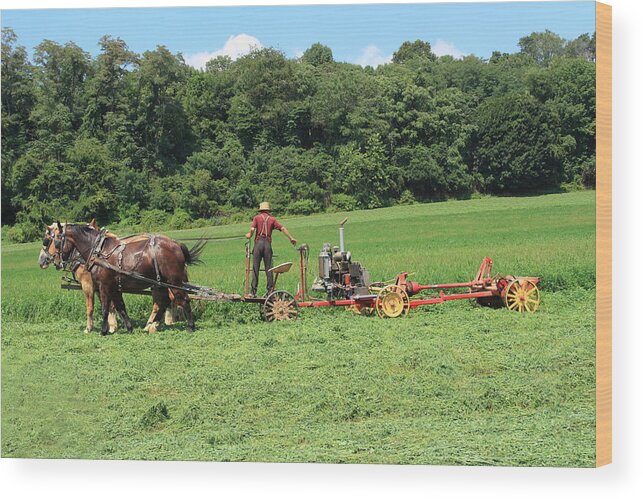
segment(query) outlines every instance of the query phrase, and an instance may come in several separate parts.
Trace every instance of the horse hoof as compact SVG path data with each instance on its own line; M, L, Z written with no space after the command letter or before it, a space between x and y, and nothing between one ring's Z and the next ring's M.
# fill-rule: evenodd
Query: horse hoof
M157 328L156 324L153 323L152 325L151 323L147 329L148 333L153 334L157 332Z
M149 331L150 327L152 323L147 323L145 327L144 326L144 331Z

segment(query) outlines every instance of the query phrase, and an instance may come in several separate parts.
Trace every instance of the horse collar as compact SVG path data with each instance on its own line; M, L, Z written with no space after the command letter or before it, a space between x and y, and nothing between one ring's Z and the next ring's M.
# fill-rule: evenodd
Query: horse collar
M93 246L88 259L86 266L87 271L91 269L95 263L96 258L99 256L100 252L105 241L107 230L103 228L101 229L97 238Z

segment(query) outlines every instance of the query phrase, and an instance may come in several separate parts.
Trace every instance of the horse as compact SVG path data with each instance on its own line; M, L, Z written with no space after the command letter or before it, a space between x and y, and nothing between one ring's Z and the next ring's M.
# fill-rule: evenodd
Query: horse
M155 331L161 318L171 302L183 309L187 320L187 330L192 333L195 326L188 293L183 287L188 281L187 266L200 262L200 254L206 243L200 240L190 251L185 245L161 235L135 235L125 244L122 240L106 236L106 230L98 231L85 224L61 224L57 222L58 233L52 243L61 265L70 258L75 250L81 255L99 288L102 316L101 334L106 335L108 331L108 320L109 308L112 302L124 323L128 332L132 332L133 327L126 310L122 295L123 291L138 291L151 287L154 303L158 305L158 310L149 329Z
M93 319L94 303L94 296L98 291L98 285L94 281L91 272L87 270L85 262L80 254L76 250L68 262L67 266L81 286L84 295L86 307L86 324L85 333L90 333L93 329L94 323ZM52 261L56 267L59 267L53 242L56 236L59 231L55 223L46 227L43 243L39 256L38 263L41 269L47 269ZM109 332L112 333L116 331L118 327L114 305L112 304L108 316ZM157 303L153 303L152 311L150 316L144 329L148 331L153 324L153 320L158 312L159 306ZM165 311L164 325L170 325L174 324L174 307ZM95 220L93 220L87 225L98 231ZM115 234L107 232L107 236L117 238Z

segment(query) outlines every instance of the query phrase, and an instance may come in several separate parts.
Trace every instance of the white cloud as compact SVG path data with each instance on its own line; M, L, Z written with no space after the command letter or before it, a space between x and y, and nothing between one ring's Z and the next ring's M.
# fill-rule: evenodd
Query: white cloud
M242 33L238 35L230 36L222 48L212 52L201 52L184 56L186 63L196 68L203 69L207 61L218 56L228 56L234 60L247 54L254 50L263 48L261 43L256 37Z
M432 46L432 50L436 55L440 57L446 55L452 56L457 59L463 57L465 54L451 43L441 39L438 39Z
M376 67L382 64L390 63L393 55L385 55L377 46L373 45L369 45L363 49L360 55L355 62L363 67L368 66Z

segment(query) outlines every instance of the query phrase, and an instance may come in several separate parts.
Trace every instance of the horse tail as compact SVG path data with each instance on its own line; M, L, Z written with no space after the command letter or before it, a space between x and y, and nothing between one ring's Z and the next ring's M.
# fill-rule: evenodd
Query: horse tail
M200 257L202 252L204 248L207 243L207 240L201 239L189 250L186 245L182 243L180 245L182 251L187 265L191 265L203 263Z

